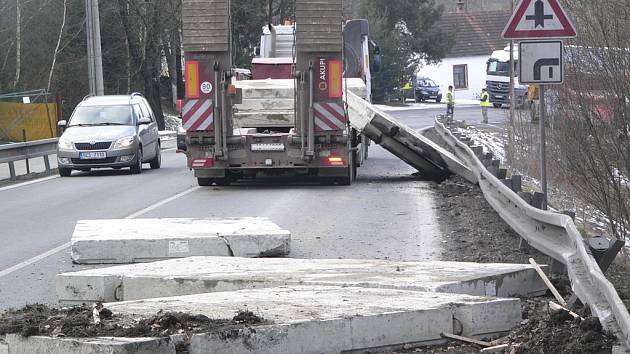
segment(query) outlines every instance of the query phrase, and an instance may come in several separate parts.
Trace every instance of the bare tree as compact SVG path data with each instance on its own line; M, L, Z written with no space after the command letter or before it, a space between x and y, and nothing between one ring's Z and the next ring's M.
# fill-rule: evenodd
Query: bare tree
M60 51L60 47L63 35L66 22L67 8L67 0L63 0L63 10L62 21L59 32L57 43L53 54L53 58L48 78L47 87L47 91L50 91L52 78L55 68L57 57Z
M21 63L21 17L20 0L16 0L16 57L15 78L13 84L13 89L16 88L20 79Z

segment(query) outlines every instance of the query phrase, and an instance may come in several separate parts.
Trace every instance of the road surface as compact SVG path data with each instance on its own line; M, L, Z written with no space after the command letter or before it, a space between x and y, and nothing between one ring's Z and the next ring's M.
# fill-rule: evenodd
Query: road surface
M162 168L158 170L145 169L141 175L132 175L125 171L100 170L87 173L75 172L71 178L48 178L24 185L18 184L0 187L0 269L0 310L36 302L55 304L54 274L91 267L72 265L69 255L69 241L77 220L86 219L178 217L265 216L292 232L292 258L371 258L405 260L437 260L441 240L430 182L422 181L411 175L415 170L378 146L372 146L367 164L360 169L357 181L351 186L325 186L303 181L290 183L280 180L241 183L228 187L198 187L192 173L185 168L185 157L170 150L164 151ZM432 125L435 114L443 112L443 105L412 106L407 109L390 111L393 115L417 129ZM457 119L480 120L479 107L459 107L456 114ZM504 111L491 109L491 123L499 124L504 118Z

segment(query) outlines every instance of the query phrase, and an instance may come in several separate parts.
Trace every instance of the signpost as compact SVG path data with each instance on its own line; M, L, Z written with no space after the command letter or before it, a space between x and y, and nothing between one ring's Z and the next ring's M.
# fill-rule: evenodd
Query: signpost
M503 38L513 40L538 39L534 41L523 41L519 43L519 65L520 71L519 78L520 84L540 84L540 147L541 187L543 195L543 209L547 210L547 193L545 111L545 84L562 84L564 75L563 58L563 44L560 38L574 38L577 34L575 28L557 0L521 0L503 32Z

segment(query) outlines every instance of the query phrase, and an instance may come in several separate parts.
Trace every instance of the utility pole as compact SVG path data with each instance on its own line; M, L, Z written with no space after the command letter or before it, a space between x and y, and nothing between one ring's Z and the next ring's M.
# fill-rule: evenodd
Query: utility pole
M104 95L101 46L98 0L85 0L86 16L87 51L88 63L88 76L90 91L90 95Z
M515 84L514 61L514 40L510 40L510 54L509 58L510 65L509 69L510 83L509 94L510 98L509 115L510 124L513 126L514 122L515 106L516 103L515 98L515 92L514 88ZM514 2L515 1L511 0L511 12L514 13Z

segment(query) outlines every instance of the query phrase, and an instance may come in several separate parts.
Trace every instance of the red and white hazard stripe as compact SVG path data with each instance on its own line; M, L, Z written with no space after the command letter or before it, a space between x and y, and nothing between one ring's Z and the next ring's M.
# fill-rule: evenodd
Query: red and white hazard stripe
M188 99L185 104L182 111L182 122L183 126L186 131L195 131L212 130L213 126L213 118L214 108L212 100L208 99Z
M341 130L345 129L347 120L344 111L344 109L341 103L333 102L318 102L314 104L313 109L315 128L316 131L322 131Z

